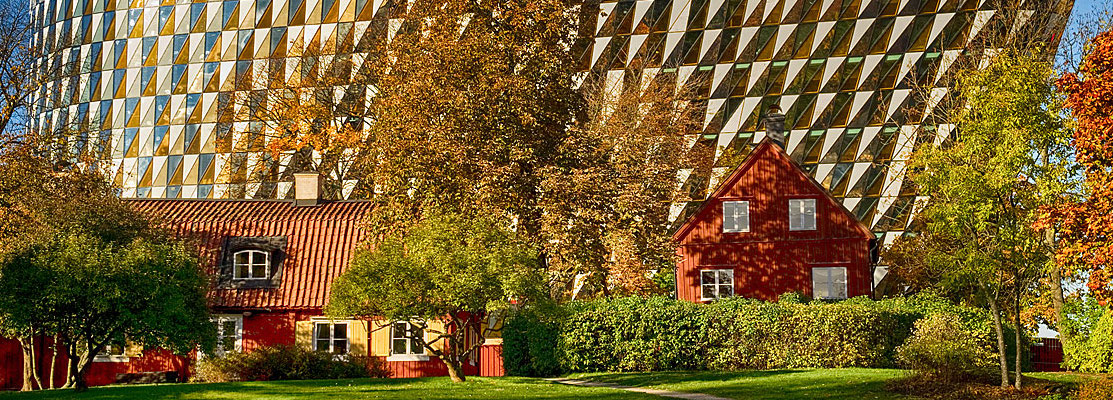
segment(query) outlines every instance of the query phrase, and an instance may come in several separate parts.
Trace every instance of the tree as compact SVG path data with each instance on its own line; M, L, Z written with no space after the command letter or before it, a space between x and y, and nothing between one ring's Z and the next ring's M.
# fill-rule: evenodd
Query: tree
M1001 386L1008 386L1008 370L1002 324L1002 313L1010 313L1018 329L1014 339L1019 349L1022 305L1033 293L1049 262L1048 243L1036 223L1040 207L1059 201L1069 184L1071 156L1066 142L1067 134L1056 108L1057 101L1051 82L1053 71L1040 53L1005 50L991 58L984 69L969 72L960 77L956 88L965 106L955 108L956 131L937 138L941 146L925 145L916 150L910 162L910 176L922 193L931 193L918 218L923 229L922 236L901 240L912 245L898 245L889 260L905 261L912 276L936 280L931 286L943 288L989 309L994 321L1001 372ZM1017 356L1015 387L1022 387L1021 360ZM894 271L900 276L904 267L897 264Z
M49 71L38 71L35 57L37 53L32 40L33 30L26 2L4 1L0 3L0 54L5 54L0 60L0 152L11 149L22 136L28 132L28 126L32 96L38 88L44 77L51 76Z
M242 132L244 145L270 149L271 153L242 169L241 181L253 170L276 175L281 171L316 170L328 175L328 196L365 197L378 203L370 225L384 235L402 228L429 210L493 215L514 221L517 231L538 248L537 261L556 273L556 295L570 294L575 276L589 275L600 293L655 291L646 274L651 271L673 268L668 213L677 191L676 173L687 160L684 133L692 133L693 105L681 99L691 90L675 86L675 73L665 73L623 86L591 81L577 87L573 48L576 24L571 3L563 0L481 2L421 0L395 3L392 15L405 16L405 22L395 31L373 24L364 37L388 38L311 49L260 80L271 89L235 101L238 119L257 121L260 132ZM349 44L370 54L365 58L341 56Z
M454 382L464 382L463 364L473 352L481 346L490 327L485 318L493 313L505 312L513 301L537 300L544 292L544 275L536 262L536 250L518 235L492 219L448 215L428 216L404 235L394 234L358 251L354 256L349 269L334 284L326 313L338 317L384 317L392 322L405 321L421 329L408 330L411 339L442 360ZM443 329L434 328L428 321L444 321ZM425 333L435 334L435 338L427 341ZM439 342L446 342L443 348L433 346Z
M1067 244L1058 253L1060 261L1086 269L1089 277L1087 285L1093 296L1106 305L1113 304L1113 272L1108 268L1113 258L1113 241L1108 234L1113 227L1113 157L1113 58L1113 30L1108 30L1091 39L1089 52L1083 60L1078 73L1067 73L1057 81L1058 87L1068 96L1064 105L1075 119L1073 145L1076 150L1078 163L1083 167L1086 199L1051 210L1051 222L1057 226L1059 234Z
M110 343L134 342L186 352L198 345L211 343L216 330L208 320L206 293L208 282L195 257L184 245L151 228L153 224L118 198L114 189L99 171L52 158L52 144L30 139L0 156L0 330L19 339L24 349L24 389L32 390L38 381L33 342L36 337L55 336L57 346L63 342L69 357L67 386L84 388L84 376L94 356Z

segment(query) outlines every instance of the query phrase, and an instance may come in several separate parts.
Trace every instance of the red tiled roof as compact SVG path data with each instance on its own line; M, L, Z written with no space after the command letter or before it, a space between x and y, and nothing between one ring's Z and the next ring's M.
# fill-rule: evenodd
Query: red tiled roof
M224 238L239 236L283 236L287 238L281 283L277 288L231 289L216 288L210 292L215 308L249 308L302 309L323 307L327 301L333 280L346 269L352 253L365 236L364 221L373 207L373 203L365 201L347 201L323 202L316 206L294 206L292 201L270 200L152 200L128 200L137 209L168 225L175 232L185 237L197 240L201 248L201 262L214 274L218 273Z

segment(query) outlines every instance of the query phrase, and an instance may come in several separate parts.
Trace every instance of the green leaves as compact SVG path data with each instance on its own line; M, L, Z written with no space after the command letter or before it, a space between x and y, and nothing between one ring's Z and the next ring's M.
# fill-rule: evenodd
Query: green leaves
M486 218L469 218L451 214L430 216L410 229L405 235L394 235L359 250L353 258L350 268L333 284L333 293L327 310L329 314L340 316L377 316L405 320L415 317L438 319L457 313L482 313L506 309L511 301L524 301L544 295L544 277L537 263L537 250L516 234Z

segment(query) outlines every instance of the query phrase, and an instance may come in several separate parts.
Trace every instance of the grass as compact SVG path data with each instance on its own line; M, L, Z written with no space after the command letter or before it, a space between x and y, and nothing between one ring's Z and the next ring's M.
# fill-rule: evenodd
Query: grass
M467 382L455 385L447 378L389 379L359 379L337 380L250 382L206 384L172 384L94 387L83 393L75 393L69 390L60 390L25 393L0 393L1 400L60 399L167 399L184 400L263 399L274 400L297 399L547 399L588 399L621 400L660 399L660 397L604 388L582 388L551 383L540 379L522 378L481 378L469 377Z
M890 369L852 369L812 369L726 372L705 371L607 374L603 373L573 375L575 378L685 392L695 392L736 399L770 400L811 398L826 399L909 399L904 396L888 392L884 388L886 382L902 376L905 371Z
M0 400L69 399L173 399L177 400L296 399L507 399L597 399L610 400L663 399L660 397L605 388L587 388L555 384L540 379L511 377L499 378L469 378L467 383L454 384L444 377L409 379L366 379L188 384L143 385L98 387L83 393L61 390L26 393L0 393ZM885 391L885 383L906 373L900 370L851 368L847 369L807 369L723 372L703 371L639 373L609 373L575 374L571 378L718 396L737 399L771 400L813 398L820 399L850 399L907 400L912 398ZM1028 373L1030 377L1068 384L1092 379L1098 375L1071 373Z

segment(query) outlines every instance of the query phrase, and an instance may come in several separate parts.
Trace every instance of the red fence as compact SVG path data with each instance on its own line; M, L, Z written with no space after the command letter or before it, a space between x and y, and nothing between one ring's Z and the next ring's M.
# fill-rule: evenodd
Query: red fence
M1042 372L1054 372L1063 371L1061 364L1063 360L1063 350L1060 340L1055 338L1036 338L1031 347L1031 352L1032 370Z

